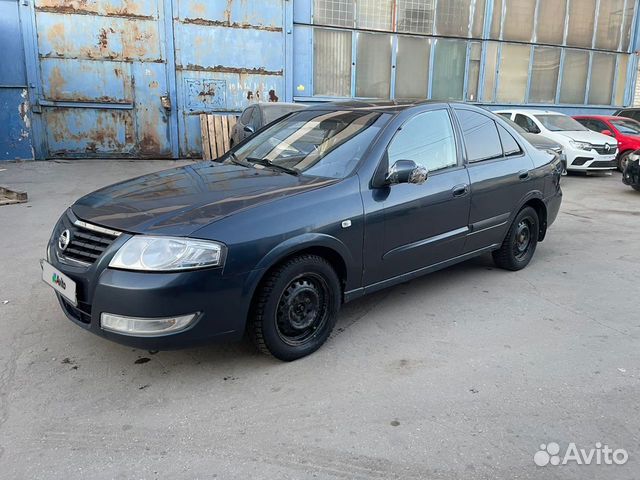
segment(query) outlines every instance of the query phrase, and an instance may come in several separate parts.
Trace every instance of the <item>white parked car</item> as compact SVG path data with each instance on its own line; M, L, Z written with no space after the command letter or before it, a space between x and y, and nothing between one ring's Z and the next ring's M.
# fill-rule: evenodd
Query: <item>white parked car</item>
M554 140L563 146L567 159L566 170L571 171L590 171L613 170L617 167L618 142L613 138L588 129L569 116L557 112L532 109L514 109L493 112L509 118L530 133L543 135L548 138Z

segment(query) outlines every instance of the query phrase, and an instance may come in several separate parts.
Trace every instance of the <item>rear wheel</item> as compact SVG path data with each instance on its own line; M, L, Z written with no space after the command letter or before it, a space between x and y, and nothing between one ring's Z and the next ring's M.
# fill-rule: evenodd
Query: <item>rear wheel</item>
M634 152L630 151L626 151L619 156L618 161L618 170L623 173L625 169L628 162L629 156Z
M254 343L260 351L284 361L292 361L310 354L317 350L328 338L334 326L341 301L341 289L339 279L332 267L327 261L317 255L301 255L286 262L269 274L259 289L248 326L248 332Z
M535 252L537 246L539 230L539 220L537 212L531 207L524 207L518 214L514 220L499 250L493 252L493 258L496 265L501 268L513 271L521 270L527 266L531 260Z

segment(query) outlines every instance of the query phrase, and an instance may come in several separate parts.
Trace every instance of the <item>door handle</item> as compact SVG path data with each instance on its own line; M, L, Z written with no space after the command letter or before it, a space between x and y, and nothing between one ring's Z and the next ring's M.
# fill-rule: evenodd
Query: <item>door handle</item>
M520 180L525 180L529 178L529 174L530 174L529 170L523 170L518 173L518 175Z
M469 185L467 184L456 185L452 190L452 193L454 197L460 197L464 196L469 193Z

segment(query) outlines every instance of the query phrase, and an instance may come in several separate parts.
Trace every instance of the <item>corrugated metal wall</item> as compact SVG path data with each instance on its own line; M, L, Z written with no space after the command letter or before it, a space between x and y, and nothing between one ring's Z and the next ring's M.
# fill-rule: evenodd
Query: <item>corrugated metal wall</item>
M284 89L284 0L250 1L144 0L36 0L35 9L39 71L38 111L41 115L47 157L143 157L202 156L198 114L204 112L239 112L250 102L276 100Z

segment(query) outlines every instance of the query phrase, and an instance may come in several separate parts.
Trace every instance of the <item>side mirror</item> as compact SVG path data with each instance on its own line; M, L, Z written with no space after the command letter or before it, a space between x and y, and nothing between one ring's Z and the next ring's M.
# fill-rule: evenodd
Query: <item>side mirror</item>
M394 185L403 183L418 184L424 184L428 177L428 169L423 166L418 166L413 160L397 160L389 170L385 179L387 185Z
M613 136L613 133L609 130L607 129L600 132L603 134L609 136Z
M243 130L245 133L254 134L255 132L254 128L252 126L246 125Z

